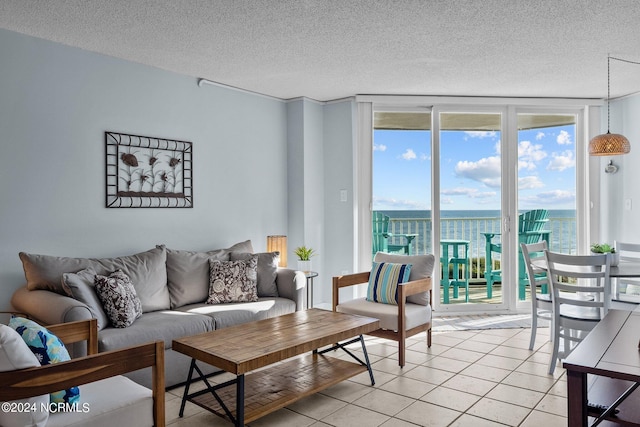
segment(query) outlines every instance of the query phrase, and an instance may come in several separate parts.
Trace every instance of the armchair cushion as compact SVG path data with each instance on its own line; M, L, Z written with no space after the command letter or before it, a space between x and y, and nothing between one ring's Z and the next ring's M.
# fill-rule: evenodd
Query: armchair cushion
M373 262L373 266L370 275L366 300L373 302L398 305L398 284L408 282L412 264L403 264L384 262Z
M28 319L17 317L12 317L9 324L22 338L29 348L37 358L41 365L46 365L54 363L63 362L71 360L70 356L65 346L59 338L44 327ZM50 401L53 403L74 403L79 401L79 388L74 386L68 389L50 393Z
M18 333L10 327L5 325L0 325L0 372L5 372L41 366L35 355L31 352L27 345ZM41 405L49 405L49 394L14 401L12 402L26 405L30 408L35 407L37 411L18 411L14 412L4 411L0 411L0 425L7 427L14 427L31 425L36 426L41 426L46 424L49 417L48 411L40 411Z
M374 258L374 262L404 263L412 265L409 277L409 281L412 281L432 277L435 259L432 254L422 255L400 255L377 252ZM407 301L416 304L425 305L429 305L429 293L427 292L418 294L407 297Z
M335 308L337 312L359 315L376 318L380 320L380 327L387 330L398 331L398 307L390 304L384 304L368 301L364 298L359 298L350 301L342 302ZM405 304L405 329L409 330L413 328L424 324L430 322L431 318L431 307L409 303Z

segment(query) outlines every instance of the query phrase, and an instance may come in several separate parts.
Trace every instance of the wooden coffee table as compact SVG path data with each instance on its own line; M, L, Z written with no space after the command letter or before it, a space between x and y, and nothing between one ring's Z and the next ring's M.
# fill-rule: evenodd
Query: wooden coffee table
M230 420L237 426L241 426L298 400L368 370L373 386L375 381L362 335L379 329L379 323L377 319L316 309L312 309L268 319L248 323L174 340L171 348L192 358L179 415L183 416L186 400ZM212 385L197 366L196 361L204 362L236 375L235 379L220 384ZM326 352L342 349L354 358L357 363L328 356ZM364 356L364 362L345 347L357 342L361 343ZM206 389L189 394L190 384L201 379L205 382Z

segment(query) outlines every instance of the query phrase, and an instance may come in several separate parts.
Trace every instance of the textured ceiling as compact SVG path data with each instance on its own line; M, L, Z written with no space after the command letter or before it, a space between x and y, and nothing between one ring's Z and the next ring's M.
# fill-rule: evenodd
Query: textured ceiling
M303 96L323 101L361 94L373 94L605 98L607 93L607 54L640 62L640 2L636 0L403 0L374 1L328 0L0 0L0 28L6 29L212 81L284 99ZM615 97L640 91L640 65L611 61L611 95Z

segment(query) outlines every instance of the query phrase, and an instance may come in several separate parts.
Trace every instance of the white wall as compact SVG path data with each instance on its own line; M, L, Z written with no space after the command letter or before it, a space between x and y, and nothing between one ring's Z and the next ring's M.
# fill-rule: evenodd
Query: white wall
M196 79L6 31L0 31L0 309L8 309L11 293L24 282L18 251L66 256L117 256L146 250L161 242L172 248L203 250L224 247L245 239L252 239L256 251L265 250L267 234L286 233L288 225L287 210L287 108L285 102L214 86L197 87ZM106 130L191 141L193 145L194 205L193 209L105 209L105 161L104 134Z

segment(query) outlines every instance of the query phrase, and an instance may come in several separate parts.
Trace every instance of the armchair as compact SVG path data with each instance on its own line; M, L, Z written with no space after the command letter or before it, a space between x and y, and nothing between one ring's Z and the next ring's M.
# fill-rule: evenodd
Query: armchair
M73 386L81 385L81 410L61 411L50 411L46 425L51 426L85 425L93 427L118 425L150 425L165 426L164 347L162 340L115 351L98 353L97 334L97 323L95 319L50 326L46 327L66 344L87 341L87 356L76 358L66 362L8 371L0 372L0 401L10 401L44 395ZM153 390L148 389L126 378L121 374L152 366Z
M374 256L377 252L394 253L400 253L408 255L412 255L412 242L419 234L394 234L389 232L390 217L381 212L374 211L372 217L372 252ZM398 244L390 244L390 240L395 237L397 237L406 239L406 244L402 245Z
M532 244L540 242L549 240L550 231L543 229L549 220L548 217L548 211L543 209L539 209L526 212L519 215L518 226L518 279L519 299L524 300L526 296L525 291L528 282L525 262L520 248L520 244ZM497 243L493 241L493 237L500 236L500 233L482 233L485 237L485 277L487 288L487 297L492 299L492 287L494 282L502 281L501 275L502 273L501 269L494 269L493 253L502 253L502 243Z
M433 255L404 256L379 253L375 256L374 262L411 263L412 267L408 282L399 285L397 293L398 305L387 304L369 301L365 297L341 302L339 298L339 290L346 287L363 284L369 282L370 272L365 272L335 277L333 279L333 311L366 316L379 319L381 328L368 334L378 337L397 341L399 348L399 366L403 367L405 363L405 342L407 338L422 332L426 332L428 347L431 347L432 305L432 276L434 261Z

